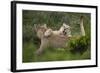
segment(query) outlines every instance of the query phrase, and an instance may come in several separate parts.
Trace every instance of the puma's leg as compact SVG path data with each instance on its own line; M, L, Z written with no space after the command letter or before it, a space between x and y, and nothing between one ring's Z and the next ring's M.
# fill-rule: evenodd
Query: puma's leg
M47 42L44 40L42 40L40 47L36 52L37 55L41 55L43 52L43 51L47 46Z

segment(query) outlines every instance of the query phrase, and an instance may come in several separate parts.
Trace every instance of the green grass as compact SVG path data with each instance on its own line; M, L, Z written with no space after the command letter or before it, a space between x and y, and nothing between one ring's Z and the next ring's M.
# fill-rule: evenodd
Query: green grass
M30 62L43 62L47 61L45 62L50 61L57 61L72 60L79 60L90 59L90 50L89 49L81 55L80 53L75 53L74 55L71 51L70 53L70 50L67 50L62 48L56 49L58 48L51 49L53 48L46 48L43 53L42 55L38 56L35 55L35 53L38 48L38 47L33 44L35 43L29 42L24 42L23 45L23 56L22 54L23 58L23 62L25 63Z

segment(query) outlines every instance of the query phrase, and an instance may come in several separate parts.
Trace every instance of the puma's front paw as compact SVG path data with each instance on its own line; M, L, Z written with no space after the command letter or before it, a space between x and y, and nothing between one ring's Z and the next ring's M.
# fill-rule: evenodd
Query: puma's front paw
M52 33L52 29L48 29L44 34L45 37L47 37L51 35Z

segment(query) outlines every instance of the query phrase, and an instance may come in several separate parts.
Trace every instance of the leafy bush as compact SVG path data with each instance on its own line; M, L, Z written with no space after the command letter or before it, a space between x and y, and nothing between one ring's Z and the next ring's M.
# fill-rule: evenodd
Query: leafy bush
M83 54L88 48L89 50L90 44L90 37L88 36L84 36L80 37L75 39L75 37L73 40L73 37L71 41L70 39L69 46L71 49L71 51L73 54L78 53Z

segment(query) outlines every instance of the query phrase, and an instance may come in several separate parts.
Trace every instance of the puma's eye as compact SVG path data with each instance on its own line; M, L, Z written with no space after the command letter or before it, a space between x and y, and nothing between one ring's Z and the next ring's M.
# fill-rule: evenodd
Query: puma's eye
M66 35L67 34L66 29L64 29L63 34Z
M68 34L66 33L68 32L64 32L64 35Z

